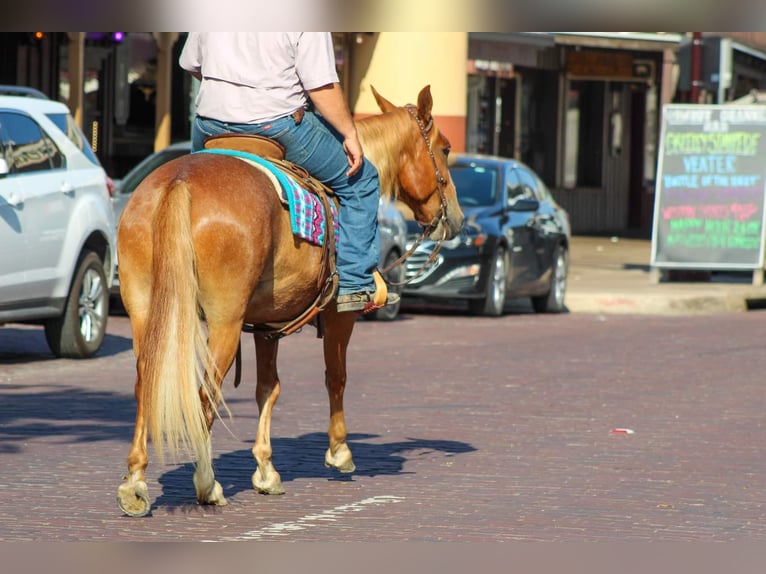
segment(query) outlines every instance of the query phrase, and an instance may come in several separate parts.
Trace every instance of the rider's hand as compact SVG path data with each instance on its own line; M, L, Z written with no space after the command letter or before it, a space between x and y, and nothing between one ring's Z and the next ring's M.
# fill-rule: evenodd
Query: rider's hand
M349 167L346 173L349 177L358 172L362 166L364 154L358 138L355 137L351 138L347 138L344 140L343 147L348 159Z

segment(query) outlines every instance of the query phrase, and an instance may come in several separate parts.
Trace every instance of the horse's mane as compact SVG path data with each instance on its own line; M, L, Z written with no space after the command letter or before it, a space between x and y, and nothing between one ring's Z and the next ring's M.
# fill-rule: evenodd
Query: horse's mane
M381 195L397 199L400 194L400 186L398 176L400 155L403 145L404 133L407 128L407 122L411 121L405 110L398 108L389 112L363 118L356 122L358 132L365 154L378 170L381 189Z

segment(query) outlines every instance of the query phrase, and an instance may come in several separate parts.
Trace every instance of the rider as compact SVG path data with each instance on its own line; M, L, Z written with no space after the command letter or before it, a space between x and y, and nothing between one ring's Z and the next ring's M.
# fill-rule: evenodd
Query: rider
M201 81L192 130L192 152L202 149L204 140L209 136L232 132L261 135L277 140L285 149L286 159L305 168L312 176L332 189L339 200L339 243L336 261L339 280L336 299L338 312L373 310L385 292L385 284L380 281L381 291L376 299L376 283L372 275L380 259L377 213L379 194L379 180L376 168L365 158L355 125L339 84L331 35L326 33L191 32L188 36L179 59L180 65ZM394 304L400 297L391 291L383 304Z

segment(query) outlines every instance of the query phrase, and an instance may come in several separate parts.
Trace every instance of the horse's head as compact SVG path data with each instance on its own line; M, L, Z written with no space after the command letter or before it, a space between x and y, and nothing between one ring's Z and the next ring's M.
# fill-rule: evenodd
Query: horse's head
M389 130L389 124L377 131L379 136L395 134L399 144L396 154L390 153L395 159L378 163L375 158L370 157L380 171L382 188L389 182L396 197L411 209L416 220L429 231L432 239L450 239L459 233L464 217L457 200L456 190L447 166L447 157L450 147L449 141L440 131L431 114L433 103L429 85L419 92L417 106L411 105L397 107L387 100L371 87L374 96L384 116L396 123L396 129ZM388 175L380 165L390 166ZM365 142L366 151L369 145Z

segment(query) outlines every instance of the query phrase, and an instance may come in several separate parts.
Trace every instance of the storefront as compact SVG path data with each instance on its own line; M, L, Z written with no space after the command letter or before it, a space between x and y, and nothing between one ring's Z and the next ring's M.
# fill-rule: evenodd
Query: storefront
M90 32L82 34L69 34L61 49L59 97L69 102L74 114L81 113L81 124L93 147L112 177L119 177L147 155L179 139L187 139L189 132L188 96L190 78L175 65L181 46L177 33L111 33ZM76 70L82 65L82 105L79 111L74 97L78 80ZM82 45L82 64L77 62Z
M0 33L0 83L25 85L38 88L52 98L66 102L110 176L117 178L154 150L166 146L173 140L189 138L189 77L172 62L177 59L181 45L178 33L94 32Z
M569 211L574 231L580 233L626 233L649 236L651 230L654 177L661 100L668 101L672 94L669 89L663 90L663 82L670 84L673 49L681 36L657 34L473 33L469 35L469 66L468 151L515 157L532 167L549 186L559 202Z
M370 85L396 104L412 103L423 85L431 85L436 119L456 150L516 157L538 172L562 205L569 211L574 233L609 233L650 236L661 106L684 97L684 65L676 57L687 35L664 33L404 33L334 33L339 74L352 111L359 117L378 112ZM173 142L189 138L193 79L177 65L184 33L106 33L0 34L0 81L35 86L53 97L67 101L112 177L119 177L144 156ZM732 38L708 39L707 62L719 62L712 68L707 64L707 97L720 97L730 101L766 84L766 55L733 33Z

